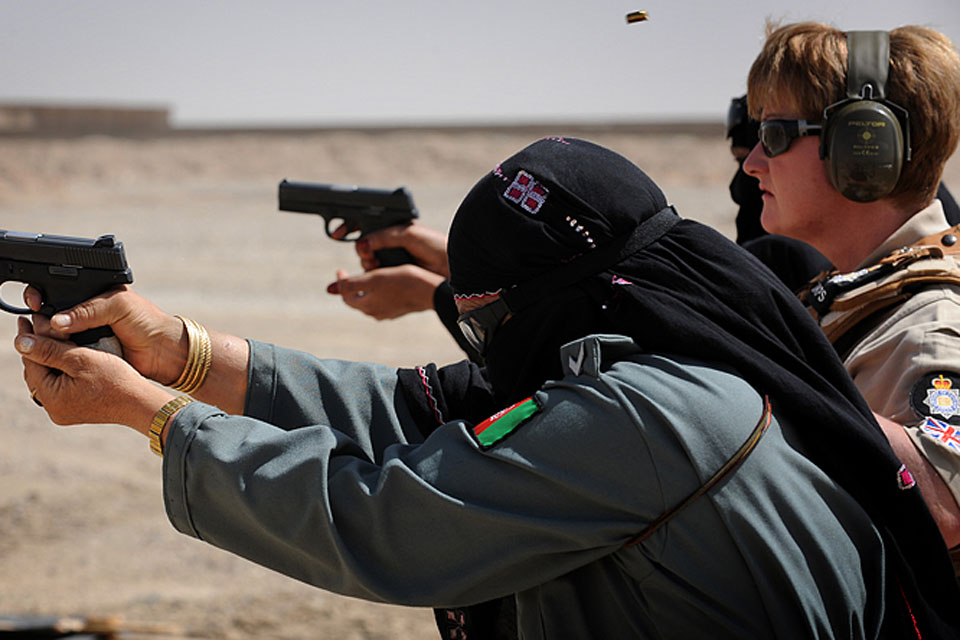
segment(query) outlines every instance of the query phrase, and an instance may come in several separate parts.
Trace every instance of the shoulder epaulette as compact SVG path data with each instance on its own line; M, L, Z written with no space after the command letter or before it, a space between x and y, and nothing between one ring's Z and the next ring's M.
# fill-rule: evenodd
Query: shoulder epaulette
M912 245L895 250L875 264L851 273L828 272L819 276L798 293L799 297L808 307L830 341L835 343L839 338L863 321L904 301L927 286L935 284L960 284L960 224L951 228L924 238Z

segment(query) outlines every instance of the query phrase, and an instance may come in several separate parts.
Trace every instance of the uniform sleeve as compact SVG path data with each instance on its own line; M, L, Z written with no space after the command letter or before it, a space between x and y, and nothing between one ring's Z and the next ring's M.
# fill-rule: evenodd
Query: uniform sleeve
M955 499L960 504L960 380L960 290L955 287L945 286L925 290L908 301L855 348L845 364L873 411L903 425L921 454L929 461L950 489Z
M442 425L420 444L407 440L402 426L405 409L376 368L360 376L346 363L330 363L261 346L257 346L257 378L276 380L277 393L252 392L249 416L228 416L208 405L193 402L173 419L164 459L164 492L169 518L179 530L292 577L335 592L371 600L421 606L455 606L486 600L537 585L614 551L663 509L655 467L637 427L617 402L594 387L562 384L536 396L536 412L488 447L483 447L472 430L459 420ZM262 417L289 415L330 420L287 430L267 423ZM315 385L318 394L312 402L325 405L331 398L335 407L292 409L293 400ZM261 357L272 350L279 368L271 373Z
M397 387L397 369L381 365L319 359L303 353L250 340L250 363L245 411L246 415L285 429L292 429L311 424L369 424L374 421L391 426L409 436L417 437L418 430L405 410L397 412L397 407L406 408L393 397L401 393Z

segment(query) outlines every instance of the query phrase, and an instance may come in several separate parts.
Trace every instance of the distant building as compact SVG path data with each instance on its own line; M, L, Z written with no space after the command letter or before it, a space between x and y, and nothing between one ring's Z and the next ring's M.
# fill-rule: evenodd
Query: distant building
M141 108L118 106L49 105L35 104L0 104L0 134L39 135L129 134L144 134L165 132L170 130L168 108Z

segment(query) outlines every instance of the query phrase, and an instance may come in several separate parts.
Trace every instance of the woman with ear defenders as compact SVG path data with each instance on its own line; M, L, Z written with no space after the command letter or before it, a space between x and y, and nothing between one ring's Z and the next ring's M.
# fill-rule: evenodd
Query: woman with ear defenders
M760 141L744 162L744 171L758 179L763 196L762 224L766 231L802 240L817 248L837 268L800 293L878 418L894 449L921 484L926 499L957 562L960 539L960 303L960 264L957 259L959 229L950 226L936 193L946 161L956 149L960 132L960 59L952 43L938 31L910 25L887 32L843 32L821 23L798 23L772 30L748 77L748 98L751 115L760 120Z
M762 193L757 179L745 173L743 169L744 160L759 141L759 122L749 116L746 99L744 95L732 99L727 114L727 137L730 141L730 151L737 164L737 170L729 186L730 197L738 207L736 218L736 241L773 271L791 290L799 290L816 276L833 268L829 261L810 245L797 239L768 233L763 228L760 221L763 204ZM943 207L945 216L950 225L960 224L960 206L942 181L936 195Z

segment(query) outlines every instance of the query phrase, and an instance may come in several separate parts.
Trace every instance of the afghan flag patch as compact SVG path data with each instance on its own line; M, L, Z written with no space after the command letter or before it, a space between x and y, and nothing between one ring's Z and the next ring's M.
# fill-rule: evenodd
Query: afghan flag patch
M496 413L474 427L473 431L482 449L486 449L499 442L514 431L522 424L538 413L542 408L534 398L530 397Z

